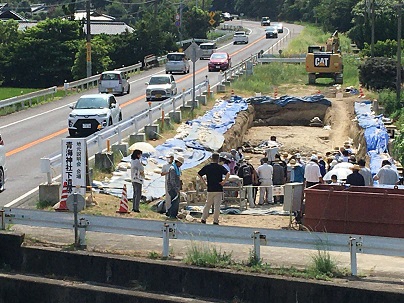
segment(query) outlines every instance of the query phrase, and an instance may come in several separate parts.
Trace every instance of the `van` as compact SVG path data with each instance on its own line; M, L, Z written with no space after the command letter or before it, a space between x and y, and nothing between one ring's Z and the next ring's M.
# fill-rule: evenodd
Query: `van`
M106 71L102 73L98 82L98 89L99 93L106 93L123 95L125 92L128 94L130 93L130 89L129 78L124 72L120 71Z
M201 50L202 54L200 58L201 60L205 59L209 59L211 55L215 52L217 48L216 43L212 42L206 42L208 43L203 43L199 46Z
M173 52L167 54L167 60L165 66L166 75L167 74L177 72L177 73L181 73L185 74L190 72L190 66L189 61L186 57L185 53L181 52Z

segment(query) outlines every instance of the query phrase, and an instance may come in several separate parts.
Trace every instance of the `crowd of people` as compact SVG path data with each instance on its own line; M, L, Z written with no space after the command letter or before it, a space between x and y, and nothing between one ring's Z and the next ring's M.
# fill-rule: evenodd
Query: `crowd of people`
M214 224L219 224L219 216L220 206L223 201L223 186L228 182L230 175L235 175L242 179L246 200L251 208L266 204L283 203L283 196L273 195L273 186L279 186L288 183L304 183L305 188L318 184L326 183L333 185L347 184L357 186L373 186L375 180L380 184L397 185L400 180L397 171L392 168L391 163L387 160L383 160L381 169L374 177L363 158L357 160L349 142L345 142L344 147L337 148L332 152L327 152L324 157L318 153L312 153L310 157L303 159L300 153L290 155L286 152L280 152L276 149L267 150L256 169L250 162L250 158L244 155L242 147L230 150L230 152L212 153L211 162L198 171L198 176L205 184L207 188L207 199L200 222L205 224L211 208L214 208L213 220ZM173 154L168 154L166 164L162 167L161 176L165 176L165 204L166 214L169 218L176 219L179 208L181 184L181 167L184 162L184 158L180 156L175 158ZM144 177L144 169L140 159L143 151L134 150L131 157L131 176L133 188L133 211L138 212ZM336 174L332 174L339 163L352 163L344 167L349 169L353 172L342 178ZM330 181L325 182L324 177L329 172L331 176ZM271 142L276 142L276 136L271 136Z

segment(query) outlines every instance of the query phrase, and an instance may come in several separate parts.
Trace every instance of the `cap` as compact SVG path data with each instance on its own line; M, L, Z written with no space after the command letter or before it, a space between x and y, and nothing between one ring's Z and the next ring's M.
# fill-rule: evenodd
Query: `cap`
M301 157L300 153L296 153L295 156L295 158L300 159Z
M231 152L236 152L236 149L231 149Z
M171 152L165 155L167 156L164 157L169 158L174 158L174 153Z
M179 155L175 161L177 161L181 163L182 165L184 162L184 157L180 156Z
M311 160L317 161L318 159L317 155L314 155L314 154L310 157L310 161Z

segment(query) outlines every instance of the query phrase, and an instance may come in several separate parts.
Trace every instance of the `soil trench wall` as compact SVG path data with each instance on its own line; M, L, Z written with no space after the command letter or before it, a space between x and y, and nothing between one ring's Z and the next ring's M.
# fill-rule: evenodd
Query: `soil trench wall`
M115 301L130 302L127 297L133 295L133 302L169 302L169 294L180 297L204 298L208 303L215 299L229 302L237 298L240 302L303 303L315 302L340 303L378 303L383 302L396 303L403 302L404 294L399 292L379 291L356 287L352 288L327 282L235 272L229 270L211 269L195 267L172 261L139 259L130 257L100 254L83 251L79 252L60 251L49 248L27 247L15 247L16 243L23 242L24 235L8 235L8 243L14 242L14 256L6 252L11 247L6 247L7 241L3 241L4 234L0 234L0 258L3 267L14 273L14 278L10 275L0 275L0 303L4 302L11 303L18 302L41 303L61 302L68 303L95 302L99 303ZM150 299L138 300L139 294L130 294L137 289L141 289L143 294ZM43 281L41 277L52 277L53 283ZM30 274L24 280L17 273ZM77 287L84 280L87 287ZM195 299L188 299L188 302L203 302ZM168 300L161 300L161 294L165 295ZM186 302L178 299L170 302ZM121 294L113 296L113 292ZM31 294L28 300L26 294Z
M330 106L318 103L311 103L299 102L297 103L289 103L283 107L275 104L267 103L254 104L255 112L254 125L259 126L281 126L285 125L294 126L309 126L311 118L318 117L323 121L326 115L327 110Z

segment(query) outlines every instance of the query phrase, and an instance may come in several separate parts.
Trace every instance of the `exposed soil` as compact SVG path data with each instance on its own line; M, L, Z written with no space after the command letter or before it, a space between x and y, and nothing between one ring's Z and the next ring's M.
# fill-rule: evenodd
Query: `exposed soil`
M277 141L283 145L280 151L287 152L291 155L298 152L304 157L309 157L313 153L320 153L324 154L328 151L332 151L336 147L342 146L344 142L359 132L352 120L354 117L354 102L357 101L357 97L345 97L341 99L327 97L333 104L327 111L324 120L324 124L330 126L330 129L318 127L300 126L260 126L247 128L253 124L252 117L254 110L250 108L249 111L240 114L237 122L227 134L223 150L229 150L240 145L244 142L248 142L254 146L273 135L277 137ZM222 225L229 225L251 227L274 228L287 228L289 225L289 216L267 215L221 215L220 221ZM119 204L119 199L108 195L95 194L95 198L99 205L94 207L87 208L86 212L93 213L101 213L114 216ZM133 217L165 220L165 216L146 211L139 214L134 213L123 215L129 217ZM195 176L195 171L188 170L183 173L184 184L188 184ZM257 167L263 154L250 154L246 153L245 155L250 156L252 164ZM163 143L169 134L165 133L165 138L151 142L154 146ZM208 223L212 222L212 217L209 217ZM174 132L170 132L169 135L174 135Z

